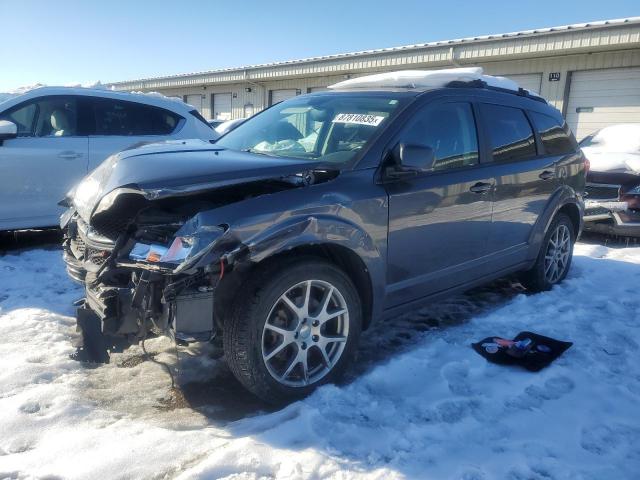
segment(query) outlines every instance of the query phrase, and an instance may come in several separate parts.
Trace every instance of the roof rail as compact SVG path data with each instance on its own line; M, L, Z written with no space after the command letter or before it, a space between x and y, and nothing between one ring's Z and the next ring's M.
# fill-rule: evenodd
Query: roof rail
M481 88L516 95L523 96L542 103L549 104L544 98L521 87L519 87L517 91L512 89L502 88L497 86L489 85L486 81L479 79L469 81L457 80L449 82L445 87L456 88Z

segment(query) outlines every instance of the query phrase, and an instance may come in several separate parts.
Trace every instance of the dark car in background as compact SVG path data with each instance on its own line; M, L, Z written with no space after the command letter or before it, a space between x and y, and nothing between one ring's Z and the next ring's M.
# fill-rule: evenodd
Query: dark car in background
M580 145L590 165L587 181L585 203L585 230L614 235L632 237L640 237L640 124L620 124L606 127L583 139Z
M204 142L130 150L112 157L78 186L63 219L65 259L70 276L86 285L86 301L78 311L78 324L85 338L84 352L91 358L109 360L105 353L155 334L167 334L183 342L206 340L221 333L226 359L233 373L247 389L270 403L304 396L320 385L338 379L355 352L361 331L375 321L509 274L518 273L528 289L545 291L564 279L570 267L574 243L581 230L585 179L584 158L559 112L544 100L502 79L482 75L481 69L454 69L446 71L386 75L349 80L327 91L286 100L256 115L211 145Z

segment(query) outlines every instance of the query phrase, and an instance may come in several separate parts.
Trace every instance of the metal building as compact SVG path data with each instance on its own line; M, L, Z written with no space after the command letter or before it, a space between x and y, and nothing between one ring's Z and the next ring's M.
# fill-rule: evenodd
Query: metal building
M453 66L482 66L486 73L505 76L515 80L523 87L539 93L564 113L576 136L580 138L608 124L640 122L640 17L630 18L548 28L333 55L266 64L113 83L113 87L120 90L157 91L169 96L177 96L194 106L207 118L227 119L247 117L268 106L293 96L322 89L331 84L352 77L391 70L449 68Z

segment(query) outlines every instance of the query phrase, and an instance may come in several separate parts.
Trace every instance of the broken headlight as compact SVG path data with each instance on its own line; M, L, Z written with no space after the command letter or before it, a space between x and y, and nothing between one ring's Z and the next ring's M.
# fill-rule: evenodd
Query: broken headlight
M176 234L170 244L166 245L155 244L151 244L140 242L136 243L129 254L130 260L161 264L164 264L175 267L173 271L178 272L190 265L196 260L209 251L210 247L221 237L224 232L224 228L216 226L201 227L196 231L188 232L184 225Z

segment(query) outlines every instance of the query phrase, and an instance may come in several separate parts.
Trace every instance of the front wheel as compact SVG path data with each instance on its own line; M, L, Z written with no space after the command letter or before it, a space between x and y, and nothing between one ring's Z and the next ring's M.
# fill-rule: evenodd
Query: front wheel
M361 304L356 289L347 275L334 265L315 259L258 267L258 271L246 282L234 303L230 317L226 319L224 329L224 342L225 356L232 371L244 386L262 399L271 403L279 403L307 395L321 384L338 380L356 349L361 327Z
M567 275L571 264L575 239L575 234L573 224L567 215L560 213L555 217L546 233L536 262L530 270L522 274L520 280L527 289L534 291L548 291L556 284L561 282Z

